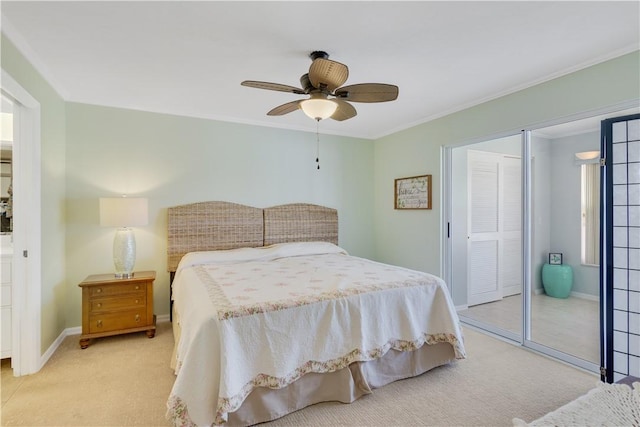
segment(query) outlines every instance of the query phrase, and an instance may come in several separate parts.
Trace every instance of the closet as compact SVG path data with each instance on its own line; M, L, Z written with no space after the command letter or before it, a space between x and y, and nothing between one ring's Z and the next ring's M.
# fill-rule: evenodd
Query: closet
M499 300L505 297L521 293L522 283L521 270L521 161L519 157L493 152L469 150L467 156L468 235L467 263L468 279L468 292L467 305L471 306Z

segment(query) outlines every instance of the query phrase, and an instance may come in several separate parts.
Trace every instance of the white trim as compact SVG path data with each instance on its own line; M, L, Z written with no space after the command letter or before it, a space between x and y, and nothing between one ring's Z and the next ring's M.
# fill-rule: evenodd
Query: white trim
M536 79L512 87L496 93L454 106L448 109L397 127L375 134L365 135L355 132L343 132L324 130L325 134L372 140L376 140L450 115L536 86L620 57L634 52L638 50L637 44L632 44L586 61ZM5 35L62 98L66 101L74 101L69 92L54 75L20 33L3 14L0 28ZM286 125L254 120L248 120L220 115L192 114L160 109L143 110L133 107L123 107L118 105L100 104L107 107L125 108L133 110L197 118L289 130L307 132L315 132L308 126Z
M40 369L44 366L55 352L60 346L66 338L71 336L78 335L82 334L82 327L80 326L73 327L64 329L56 339L42 356L40 362ZM156 315L156 323L169 322L169 314L165 314L161 315Z
M62 332L50 346L47 350L41 357L39 365L40 365L40 369L44 366L59 347L62 343L66 337L73 335L77 335L81 333L81 327L76 327L72 328L68 328L62 331Z
M41 350L41 288L42 284L41 269L41 152L40 104L6 72L1 70L1 86L3 91L17 101L16 110L19 115L19 128L14 130L17 134L18 143L14 145L14 161L16 165L13 184L14 190L13 278L12 297L12 326L13 330L12 355L12 365L14 376L26 375L37 372L40 368ZM28 251L28 257L23 257L23 251Z
M455 306L455 310L458 312L466 310L470 307L469 306L465 304L466 305Z
M535 123L524 126L522 128L535 131L537 135L539 130L544 128L567 123L580 120L591 118L595 116L613 114L621 111L640 107L640 97L636 97L630 99L605 106L596 108L558 117L554 119Z
M62 99L69 100L69 93L55 77L50 70L40 58L26 40L7 18L4 14L1 17L1 24L2 32L15 46L21 53L51 86Z
M565 69L531 81L524 83L491 95L464 103L450 108L427 117L392 129L380 135L375 136L373 139L379 139L404 130L445 117L458 112L507 96L514 94L519 92L553 80L623 56L637 51L638 47L634 44L611 52L583 63L574 65Z
M583 359L573 355L569 354L530 340L525 340L524 348L528 348L538 353L566 363L572 365L592 374L597 374L600 370L600 365Z
M453 295L452 285L450 281L451 277L451 273L447 268L451 262L451 245L447 243L450 238L448 235L448 225L451 221L451 200L444 195L450 194L451 186L451 178L447 179L446 171L451 170L451 148L440 146L440 162L443 179L440 180L440 204L441 208L439 213L441 226L440 241L440 277L443 277L451 295Z
M582 299L587 300L598 302L600 301L600 300L599 296L578 292L572 291L571 293L570 291L570 296Z
M61 335L61 337L64 333L64 337L72 335L80 335L82 332L82 327L80 326L75 326L77 327L73 327L65 329Z

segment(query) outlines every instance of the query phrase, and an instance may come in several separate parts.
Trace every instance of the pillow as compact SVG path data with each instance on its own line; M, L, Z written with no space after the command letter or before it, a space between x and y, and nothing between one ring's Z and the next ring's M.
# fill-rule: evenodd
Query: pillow
M280 243L264 247L250 248L240 248L227 250L205 251L198 251L185 254L179 263L176 270L176 274L183 269L196 265L211 264L228 264L255 261L265 261L294 256L303 256L336 253L347 255L346 251L338 246L328 242L294 242L292 243Z

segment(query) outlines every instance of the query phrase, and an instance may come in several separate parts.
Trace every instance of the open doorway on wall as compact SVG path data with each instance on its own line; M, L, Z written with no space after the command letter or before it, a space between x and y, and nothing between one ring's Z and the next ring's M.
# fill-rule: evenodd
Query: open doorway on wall
M0 338L0 356L3 375L6 370L11 370L11 362L13 341L12 302L13 230L13 178L14 112L14 105L13 100L4 94L0 94L1 101L0 118L0 255L0 325L1 329Z
M40 103L2 69L2 95L12 102L13 140L11 158L12 209L11 234L11 250L20 256L11 256L10 278L6 276L6 268L2 270L3 279L10 279L10 297L2 300L11 302L11 350L3 353L3 357L10 353L10 365L14 376L21 376L37 372L42 367L41 336L41 309L42 305L41 290L42 283L41 254L42 245L41 222L40 117ZM3 337L5 333L5 324L3 324ZM3 295L7 295L4 288Z

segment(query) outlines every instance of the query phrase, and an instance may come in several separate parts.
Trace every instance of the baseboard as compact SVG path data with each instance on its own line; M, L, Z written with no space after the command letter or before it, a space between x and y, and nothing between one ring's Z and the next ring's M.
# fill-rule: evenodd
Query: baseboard
M63 330L59 336L54 341L47 350L41 357L40 364L38 371L44 366L62 343L67 336L81 334L81 327L71 327Z
M66 334L65 337L73 335L80 335L82 332L82 327L80 326L76 326L78 327L74 327L65 329Z
M468 305L461 305L459 306L455 306L455 309L457 312L467 310L469 308Z
M599 297L594 295L571 291L570 296L587 300L594 301L599 301Z
M54 341L47 350L41 357L40 365L39 370L44 366L62 343L67 336L80 335L82 332L82 326L77 326L75 327L67 328L63 330L59 336ZM156 323L165 322L169 322L169 314L164 314L162 315L156 315Z

